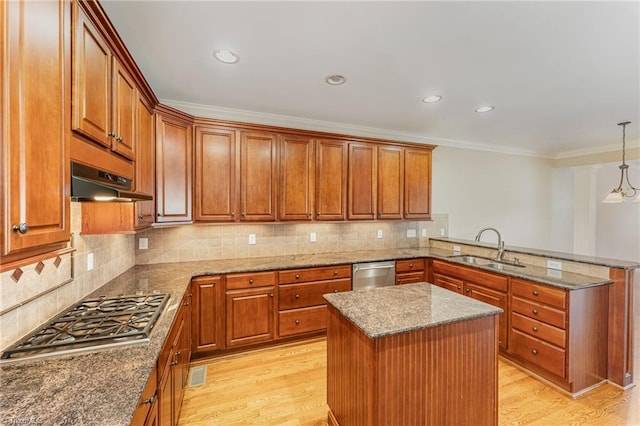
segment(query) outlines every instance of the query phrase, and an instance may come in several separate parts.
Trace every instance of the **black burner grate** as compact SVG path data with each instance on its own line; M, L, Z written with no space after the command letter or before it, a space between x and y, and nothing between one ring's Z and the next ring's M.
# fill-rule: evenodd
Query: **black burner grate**
M59 315L35 332L8 348L2 355L2 359L25 357L62 350L88 347L147 339L155 323L169 298L169 294L157 293L158 294L105 297L84 300Z

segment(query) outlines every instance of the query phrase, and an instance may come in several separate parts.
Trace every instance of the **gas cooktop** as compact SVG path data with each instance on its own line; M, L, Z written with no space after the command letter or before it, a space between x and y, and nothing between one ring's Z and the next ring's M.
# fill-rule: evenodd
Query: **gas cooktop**
M19 359L49 356L136 343L148 342L150 333L169 298L168 294L156 293L145 295L129 295L113 297L102 297L84 300L62 313L33 333L10 347L2 353L1 359Z

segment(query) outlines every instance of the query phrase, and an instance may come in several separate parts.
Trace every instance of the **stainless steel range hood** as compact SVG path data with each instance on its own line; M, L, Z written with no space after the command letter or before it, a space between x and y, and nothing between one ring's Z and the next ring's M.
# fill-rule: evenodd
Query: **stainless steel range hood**
M152 195L131 191L132 183L131 179L117 175L78 163L71 162L71 201L89 201L93 202L98 201L125 202L154 200Z

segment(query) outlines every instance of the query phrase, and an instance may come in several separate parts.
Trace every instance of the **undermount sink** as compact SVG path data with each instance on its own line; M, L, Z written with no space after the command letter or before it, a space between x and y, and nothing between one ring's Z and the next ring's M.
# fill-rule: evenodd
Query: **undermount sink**
M449 256L449 258L458 260L469 264L489 267L500 270L504 268L504 266L510 266L522 268L526 266L519 263L508 261L494 259L477 256L467 255L452 255L454 256Z

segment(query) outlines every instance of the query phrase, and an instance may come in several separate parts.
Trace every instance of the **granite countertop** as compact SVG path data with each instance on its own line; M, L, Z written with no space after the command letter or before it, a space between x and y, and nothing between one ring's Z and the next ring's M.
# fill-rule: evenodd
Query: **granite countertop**
M428 283L418 283L399 286L381 287L369 290L353 291L324 295L325 299L363 332L367 336L372 339L473 319L503 313L501 309L469 297L463 296Z

